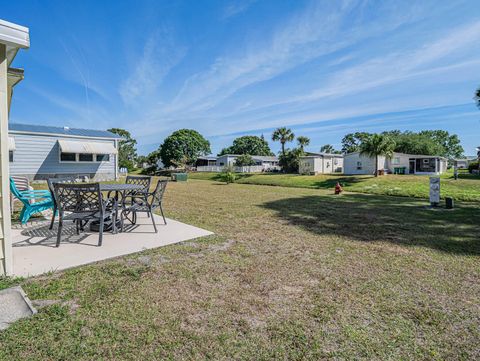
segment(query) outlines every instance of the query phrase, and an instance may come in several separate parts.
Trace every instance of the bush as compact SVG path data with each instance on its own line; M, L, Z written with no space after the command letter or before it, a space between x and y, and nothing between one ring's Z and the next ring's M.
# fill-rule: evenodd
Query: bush
M229 165L227 166L225 166L222 172L221 176L222 180L228 184L230 183L234 183L236 179L236 174L235 174L233 166Z
M473 173L473 170L478 170L479 168L479 162L477 161L473 161L475 162L470 162L468 166L468 169L469 173Z
M239 167L248 166L253 166L256 164L252 157L248 154L238 156L235 160L235 166Z
M285 155L281 154L279 157L279 164L281 167L283 172L286 173L298 173L299 171L299 167L300 157L305 154L304 153L301 149L297 148L294 149L285 151Z

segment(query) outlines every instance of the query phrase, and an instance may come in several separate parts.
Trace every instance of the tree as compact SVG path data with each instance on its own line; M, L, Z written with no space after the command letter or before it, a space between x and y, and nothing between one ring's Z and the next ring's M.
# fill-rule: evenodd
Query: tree
M239 154L237 155L247 154L263 156L268 156L273 155L270 149L268 144L263 137L253 136L242 136L234 140L232 146L223 149L218 155L233 154Z
M137 141L132 137L130 132L126 130L119 128L112 128L107 130L118 135L123 138L119 141L118 158L118 166L121 168L126 168L130 171L135 168L136 152L136 147Z
M275 130L272 135L272 140L275 141L279 141L281 144L282 151L282 155L284 156L286 155L285 150L285 143L293 141L295 137L294 133L289 129L285 127L280 127Z
M476 91L474 98L475 101L478 108L479 107L480 109L480 86Z
M291 150L289 149L284 153L279 156L279 164L281 167L283 172L288 173L298 173L299 167L300 157L306 154L299 148L295 148Z
M332 146L334 145L329 144L325 144L320 148L320 152L322 153L335 154L341 154L341 151L337 150Z
M241 155L235 159L235 166L239 167L248 166L252 166L256 164L256 163L252 157L248 154L244 154L242 155Z
M193 165L199 156L207 155L211 153L210 144L201 134L194 130L188 129L182 129L174 132L166 138L159 148L160 158L165 167L175 166L178 167Z
M396 144L393 139L386 135L374 134L367 139L363 141L360 147L360 154L365 155L369 157L375 158L375 177L379 176L378 175L378 156L384 156L387 158L392 158L395 148Z
M437 155L443 155L444 149L441 145L437 143L431 138L425 135L422 135L418 133L407 131L403 133L396 137L390 137L396 141L396 147L394 151L407 154Z
M463 156L464 150L461 144L460 140L456 134L450 135L448 131L442 130L426 130L419 133L422 136L428 137L441 147L444 148L442 152L438 154L447 158L459 158Z
M362 132L354 132L356 133L351 133L344 136L342 140L342 152L345 153L350 153L355 152L360 150L360 146L362 142L369 138L371 135L370 133Z
M302 151L303 152L305 147L309 145L310 143L310 138L309 138L305 136L298 136L297 139L297 143L299 147Z

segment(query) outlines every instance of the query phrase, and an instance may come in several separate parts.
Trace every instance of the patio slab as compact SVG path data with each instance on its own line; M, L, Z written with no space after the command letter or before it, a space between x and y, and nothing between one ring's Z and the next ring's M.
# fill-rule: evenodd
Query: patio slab
M213 234L209 231L167 218L167 225L164 225L161 217L154 215L159 233L155 233L150 219L145 216L139 215L137 224L127 226L124 232L115 234L105 231L102 246L98 248L98 233L87 232L76 236L74 224L64 224L62 242L59 248L55 247L57 227L56 223L52 231L48 229L49 221L37 222L31 225L12 229L13 253L13 265L14 275L24 277L33 276L53 271L61 270L103 260L185 241Z

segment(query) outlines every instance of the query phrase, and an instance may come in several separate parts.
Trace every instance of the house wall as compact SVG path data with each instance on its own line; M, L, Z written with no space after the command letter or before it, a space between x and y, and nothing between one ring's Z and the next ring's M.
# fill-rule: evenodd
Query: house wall
M10 136L14 136L16 148L14 152L13 162L9 162L9 166L11 175L20 175L25 176L32 180L46 179L60 175L88 175L91 179L100 180L111 180L115 178L115 167L117 155L110 155L110 160L107 162L60 162L60 148L58 143L58 139L94 142L115 144L115 140L106 140L91 138L78 138L44 135L24 134L11 132Z
M351 175L360 174L373 175L375 172L375 158L372 158L365 156L360 155L360 153L351 153L345 155L343 160L344 170L344 174L353 174ZM378 170L382 170L385 169L386 162L385 157L379 155L378 160ZM361 169L358 169L357 163L361 161Z
M216 165L221 167L229 165L233 165L236 157L225 155L223 156L219 156L217 160L216 161Z
M309 156L305 157L301 157L299 167L299 173L304 174L318 174L327 173L342 172L343 168L343 158L339 157L327 156Z
M299 167L299 173L302 174L311 174L316 172L316 169L318 169L318 165L315 164L318 163L318 158L310 157L302 157L300 158Z

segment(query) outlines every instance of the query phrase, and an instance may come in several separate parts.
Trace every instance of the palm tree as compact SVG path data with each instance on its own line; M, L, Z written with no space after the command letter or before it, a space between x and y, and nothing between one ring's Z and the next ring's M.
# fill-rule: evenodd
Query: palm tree
M479 87L476 92L475 95L474 100L475 98L476 104L480 109L480 87Z
M308 146L310 143L310 138L309 138L305 136L298 136L297 138L297 142L302 152L304 151L304 147Z
M285 127L280 127L275 130L272 135L272 140L275 141L280 141L282 149L282 153L285 157L285 143L293 141L295 137L294 133L289 129Z
M395 141L386 135L378 134L373 134L361 143L360 148L360 154L365 155L369 157L375 158L375 177L379 176L378 175L378 156L384 156L387 158L392 158L396 145Z
M335 151L334 147L330 144L326 144L324 145L320 148L320 152L323 153L334 153Z

